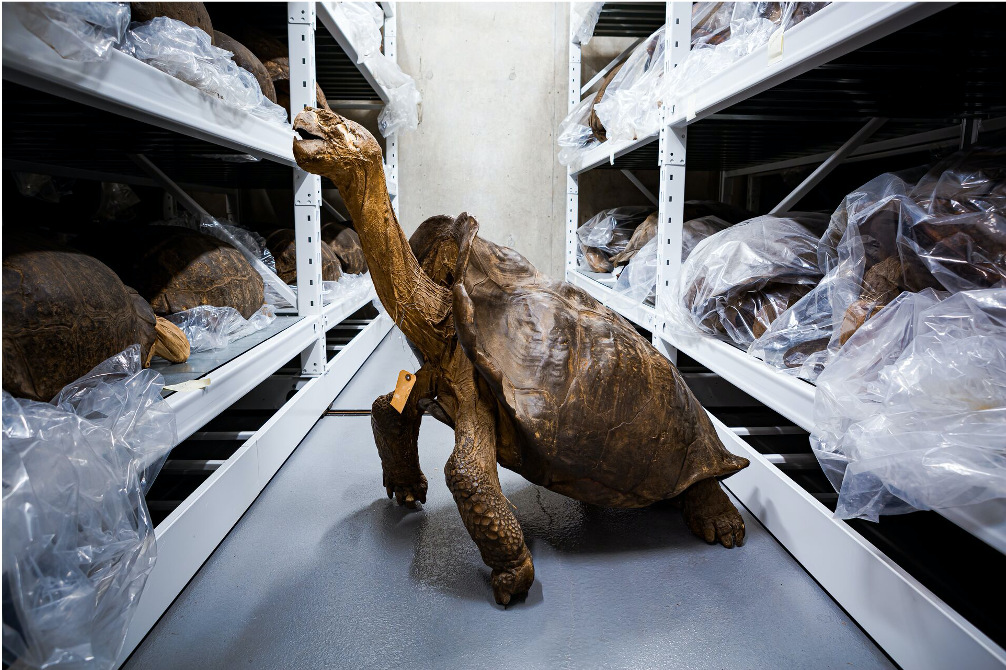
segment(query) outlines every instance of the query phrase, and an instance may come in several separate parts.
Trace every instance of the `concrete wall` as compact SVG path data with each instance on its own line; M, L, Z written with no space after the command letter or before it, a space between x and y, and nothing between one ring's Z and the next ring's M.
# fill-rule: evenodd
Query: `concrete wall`
M568 37L569 3L398 3L398 60L403 70L415 78L423 99L418 130L400 134L400 220L408 235L426 218L439 214L456 215L466 210L479 220L481 236L520 251L541 271L560 279L564 272L566 170L557 160L557 128L567 113ZM617 170L594 170L581 177L580 220L584 221L602 208L649 203ZM631 44L632 38L596 38L583 48L583 82ZM657 169L635 173L656 194Z

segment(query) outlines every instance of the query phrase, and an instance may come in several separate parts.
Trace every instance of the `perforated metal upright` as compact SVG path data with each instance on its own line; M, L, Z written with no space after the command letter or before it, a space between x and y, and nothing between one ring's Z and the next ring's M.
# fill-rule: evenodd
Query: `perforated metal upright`
M384 159L388 190L391 197L392 207L397 217L398 213L398 145L397 132L386 138L386 147ZM381 3L385 13L383 40L385 56L397 62L396 39L396 30L397 20L394 12L393 3Z
M657 327L662 331L666 330L666 321L662 316L669 312L672 301L671 290L681 265L681 243L684 214L687 132L687 125L671 126L666 120L675 117L675 107L672 103L670 110L664 106L661 111L661 124L658 140L659 174L658 235L658 279L656 289L656 308L659 316ZM667 2L666 7L665 52L664 77L671 77L671 72L687 58L690 47L690 3L678 2ZM653 342L663 353L676 363L676 350L655 332Z
M320 223L321 193L321 178L295 167L293 171L294 213L298 278L297 311L300 316L322 315L322 273ZM292 121L301 110L317 105L316 89L315 38L316 15L314 2L288 2L288 33L290 76L290 117ZM325 325L320 318L314 325L316 337L312 345L301 353L302 373L307 376L316 376L324 373L326 361Z
M574 174L571 167L567 167L566 194L566 250L565 265L566 279L572 282L572 275L576 270L576 230L578 226L578 176ZM570 21L569 38L568 108L570 112L581 100L581 45L574 40L575 31L574 27Z

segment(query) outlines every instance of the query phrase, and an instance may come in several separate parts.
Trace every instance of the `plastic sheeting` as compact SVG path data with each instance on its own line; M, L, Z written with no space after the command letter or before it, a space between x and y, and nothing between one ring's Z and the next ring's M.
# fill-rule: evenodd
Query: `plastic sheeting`
M658 259L658 240L655 236L647 242L632 258L619 275L613 289L625 299L635 303L642 302L655 295Z
M856 330L902 292L935 288L952 292L1006 286L1006 149L978 147L951 155L920 176L921 170L897 174L882 174L848 195L834 214L818 248L818 261L826 274L820 285L783 315L749 352L776 366L812 381Z
M130 20L130 8L128 3L106 2L80 2L36 3L18 2L11 5L25 27L51 47L64 59L78 61L93 61L105 59L110 49L122 42Z
M604 2L572 2L570 9L570 25L574 27L572 39L573 43L584 45L588 44L592 36L603 6Z
M786 217L764 216L754 218L721 231L699 242L682 265L673 293L673 318L670 325L680 332L699 331L746 347L766 330L772 321L816 285L821 276L816 256L818 238L809 231L803 222L812 224L822 216L809 214Z
M231 52L212 46L211 37L204 31L168 17L159 17L144 23L132 24L120 49L133 57L239 109L270 122L287 125L287 111L266 98L253 74L234 63Z
M37 198L48 202L59 203L63 196L72 194L71 186L74 180L70 179L53 177L49 175L14 171L14 177L18 192L27 197Z
M601 211L578 228L577 235L579 242L578 260L593 272L611 272L612 266L609 257L624 250L637 227L654 211L652 206L626 206Z
M685 105L688 95L734 63L767 43L771 35L783 27L790 28L827 5L819 2L739 2L735 3L694 3L692 11L691 48L684 60L665 77L665 31L663 27L636 48L608 85L601 100L593 105L593 95L575 106L559 126L560 164L569 165L586 150L598 143L589 132L588 120L592 107L603 127L608 140L632 140L655 134L659 129L661 107Z
M665 49L666 41L664 37L665 29L661 27L635 48L608 85L600 102L594 105L593 109L604 128L608 140L632 140L655 133L659 127L660 92L659 83L664 73Z
M390 97L378 117L378 127L383 136L387 137L403 130L414 130L418 127L419 119L418 107L421 102L421 96L413 78L403 72L395 61L381 53L383 38L381 31L384 17L376 3L339 2L334 5L333 12L358 54L358 63L367 65L380 85Z
M154 370L142 370L139 345L134 345L63 389L50 404L16 398L3 391L3 550L4 606L3 639L4 662L21 667L113 669L124 642L126 630L156 557L154 531L143 495L177 437L174 413L160 395L164 380Z
M810 441L821 466L839 493L836 515L841 518L859 517L876 521L880 515L961 506L1006 496L1006 453L1003 449L1003 427L1006 423L1006 287L961 292L941 300L941 295L929 288L919 293L903 293L852 336L817 381L814 430Z
M167 320L175 324L182 330L189 342L191 353L221 349L241 338L259 331L270 325L276 319L275 308L271 305L265 305L248 319L244 319L238 311L231 307L220 307L205 305L166 316Z

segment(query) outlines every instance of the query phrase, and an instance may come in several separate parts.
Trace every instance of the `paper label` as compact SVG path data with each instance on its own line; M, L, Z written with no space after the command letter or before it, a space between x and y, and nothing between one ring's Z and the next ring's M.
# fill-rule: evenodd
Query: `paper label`
M179 392L192 392L200 390L207 387L211 384L211 379L205 377L199 379L189 380L176 384L163 386L164 390Z
M686 121L692 121L696 116L696 94L692 93L686 97Z
M400 413L402 412L411 392L416 380L415 375L402 369L399 374L397 384L390 404Z
M783 56L784 28L779 28L769 38L767 47L768 57L768 64L771 65L781 61Z

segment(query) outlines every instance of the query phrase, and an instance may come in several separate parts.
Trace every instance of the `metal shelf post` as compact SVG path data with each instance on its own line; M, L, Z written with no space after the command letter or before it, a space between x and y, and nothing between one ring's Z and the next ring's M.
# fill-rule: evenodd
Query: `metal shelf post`
M323 307L323 295L320 222L321 218L321 178L295 167L293 171L294 211L298 287L297 298L297 311L300 316L321 316ZM291 122L302 109L317 106L315 55L315 2L288 2L288 33L290 76L290 114ZM307 376L321 375L325 371L326 358L324 325L319 318L314 325L316 336L311 346L301 353L302 373Z

